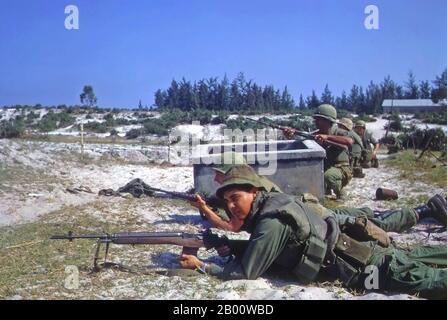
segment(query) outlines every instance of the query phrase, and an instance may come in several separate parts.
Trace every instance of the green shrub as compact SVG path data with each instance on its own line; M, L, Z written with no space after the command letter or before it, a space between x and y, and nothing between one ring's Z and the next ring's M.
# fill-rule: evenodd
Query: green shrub
M447 139L446 135L442 129L440 128L424 129L420 129L413 126L406 132L397 136L398 143L404 148L409 148L424 149L430 139L428 147L430 150L437 151L445 151L447 144Z
M386 126L385 124L385 129L390 129L388 130L393 131L398 132L403 130L403 126L402 121L397 113L394 113L388 117L389 122Z
M210 123L214 125L220 124L224 124L225 123L227 118L228 118L228 113L223 112L219 112L218 115L213 118L212 119Z
M242 117L237 117L239 118L227 120L226 124L227 128L232 130L239 129L243 131L247 130L248 129L253 129L253 130L265 128L265 126L245 119Z
M376 118L372 117L371 116L364 113L361 113L358 117L353 120L355 124L355 122L361 120L367 122L376 122L377 120Z
M36 127L41 131L43 132L47 132L52 131L56 129L66 127L73 124L75 121L75 117L72 117L65 109L64 111L59 113L55 113L51 110L45 115L44 115Z
M132 129L127 132L125 137L127 138L125 139L135 139L139 137L141 135L142 131L141 129Z
M163 125L163 121L159 119L149 119L144 122L144 133L148 134L167 135L168 135L170 127L171 128L173 127L169 126L167 126Z
M108 126L104 122L102 123L95 121L86 123L83 125L84 131L94 132L99 133L104 133L108 132Z
M291 127L299 130L308 132L316 129L315 125L312 119L310 119L301 115L296 115L294 116L288 118L290 119L284 120L274 121L274 123L279 125Z
M440 124L444 125L447 124L447 112L443 111L441 112L420 112L416 113L414 117L421 120L425 123L436 124Z
M337 109L337 116L339 119L343 118L350 117L350 112L344 109Z
M130 122L135 122L133 123L131 124L135 124L138 122L134 120L130 121L128 119L122 118L118 118L116 119L115 120L115 125L128 125L132 123Z
M40 118L38 117L40 116L35 113L33 112L35 111L30 111L27 115L26 117L25 124L28 126L34 123L36 119Z
M21 120L4 120L0 122L0 138L17 138L22 136L25 130L25 123Z

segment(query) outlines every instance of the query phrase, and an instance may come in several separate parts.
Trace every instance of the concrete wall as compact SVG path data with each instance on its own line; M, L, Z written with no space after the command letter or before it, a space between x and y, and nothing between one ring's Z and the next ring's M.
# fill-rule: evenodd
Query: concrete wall
M219 186L214 180L214 172L212 169L212 163L214 159L221 159L220 153L209 154L217 147L221 147L221 151L228 150L232 147L238 152L242 153L252 167L259 173L264 172L273 167L273 163L262 163L263 156L272 156L274 153L276 170L269 175L264 175L278 185L285 193L297 195L306 192L310 192L322 200L324 196L324 172L323 163L325 156L325 150L315 142L311 140L289 140L285 141L274 141L269 143L276 143L275 147L267 145L261 148L253 151L253 143L243 143L212 145L201 145L196 151L196 155L193 159L194 173L194 185L197 192L213 194Z

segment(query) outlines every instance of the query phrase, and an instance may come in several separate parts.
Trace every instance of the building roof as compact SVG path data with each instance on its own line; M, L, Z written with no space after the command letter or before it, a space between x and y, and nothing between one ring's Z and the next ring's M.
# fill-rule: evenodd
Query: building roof
M438 103L434 103L431 99L385 99L382 104L382 107L399 107L414 108L435 107L445 107L446 105L439 102Z

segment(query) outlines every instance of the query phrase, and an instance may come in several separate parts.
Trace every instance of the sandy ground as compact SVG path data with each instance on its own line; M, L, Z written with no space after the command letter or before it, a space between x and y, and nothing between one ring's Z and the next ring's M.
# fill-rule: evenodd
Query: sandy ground
M159 230L179 230L191 232L197 231L206 226L191 207L168 202L155 202L150 197L143 200L128 198L110 198L106 201L96 195L99 190L105 188L116 189L134 178L140 178L150 185L177 191L187 191L193 186L192 167L180 163L174 167L163 162L155 163L154 158L166 156L166 147L155 146L145 154L144 150L118 147L114 154L99 146L89 146L88 161L81 162L75 147L65 144L30 142L15 140L0 140L0 225L11 225L38 220L57 210L73 207L104 222L111 221L119 223L120 219L134 219L139 228L155 227ZM112 270L106 270L98 276L109 283L108 289L97 288L93 278L86 278L82 284L88 293L64 291L51 291L51 298L76 299L84 298L105 299L255 299L415 299L407 295L388 295L376 293L355 294L337 285L303 286L292 280L281 280L267 277L252 281L245 280L222 282L211 277L201 276L192 283L178 276L134 277ZM396 203L374 201L376 187L390 188L397 191L403 204L411 198L443 192L447 189L435 188L422 183L412 183L398 180L396 171L381 168L365 170L365 179L353 179L346 189L347 195L344 205L348 207L369 206L376 210L384 210L396 207ZM403 244L416 243L447 244L447 233L432 233L433 224L426 222L401 235L392 234L395 241ZM177 267L175 251L152 253L122 247L114 257L114 262L126 261L126 254L134 254L150 261L152 265L167 268ZM5 297L9 299L22 298L36 285L30 282L29 287L18 290L16 295ZM222 263L213 252L202 252L201 257ZM383 120L370 126L379 136ZM83 191L72 193L66 190L80 187ZM98 203L102 203L105 208L97 209ZM41 297L48 298L47 293Z

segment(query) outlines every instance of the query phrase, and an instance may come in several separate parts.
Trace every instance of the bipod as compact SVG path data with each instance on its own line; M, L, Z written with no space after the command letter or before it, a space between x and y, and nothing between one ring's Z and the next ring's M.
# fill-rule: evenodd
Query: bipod
M95 254L93 262L93 266L92 273L99 272L101 268L98 265L99 255L101 244L104 243L105 245L105 250L104 261L103 265L105 266L107 263L107 258L109 250L111 240L107 239L106 240L102 239L98 239L96 247Z

